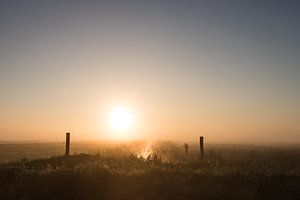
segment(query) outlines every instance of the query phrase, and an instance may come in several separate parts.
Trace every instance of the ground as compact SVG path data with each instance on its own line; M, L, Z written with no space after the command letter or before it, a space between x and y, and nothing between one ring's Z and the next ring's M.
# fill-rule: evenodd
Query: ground
M0 163L0 199L59 199L84 199L88 200L99 199L151 199L155 200L162 199L297 199L300 195L300 149L295 147L244 146L238 145L207 145L204 159L199 158L197 144L191 145L188 156L184 152L183 146L177 143L166 142L147 143L143 142L118 145L104 145L93 152L72 154L69 158L62 156L51 156L47 158L29 159L18 159L14 161Z

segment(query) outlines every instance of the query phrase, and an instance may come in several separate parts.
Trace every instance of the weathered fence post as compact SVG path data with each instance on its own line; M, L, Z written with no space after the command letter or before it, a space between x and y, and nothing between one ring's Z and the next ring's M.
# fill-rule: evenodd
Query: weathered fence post
M70 132L67 132L66 135L66 140L65 155L67 157L69 157L70 149Z
M186 156L188 155L188 144L186 143L184 143L184 147Z
M202 136L200 136L200 154L202 160L204 157L204 137Z

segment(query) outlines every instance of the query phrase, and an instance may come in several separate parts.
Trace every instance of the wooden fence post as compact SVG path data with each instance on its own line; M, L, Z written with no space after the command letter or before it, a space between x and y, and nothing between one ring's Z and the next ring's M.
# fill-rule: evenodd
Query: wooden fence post
M66 141L65 152L65 156L68 157L69 157L70 149L70 132L67 132L66 135Z
M204 157L204 137L202 136L200 136L200 151L201 159L205 158Z
M184 143L184 148L186 156L188 156L188 144L186 143Z

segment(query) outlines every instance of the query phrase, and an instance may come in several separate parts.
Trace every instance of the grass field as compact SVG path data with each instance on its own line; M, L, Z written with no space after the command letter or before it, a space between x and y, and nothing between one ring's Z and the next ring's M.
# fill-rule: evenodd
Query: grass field
M202 161L199 157L197 144L190 144L189 154L185 155L182 144L167 142L137 142L121 144L85 143L72 144L72 156L68 158L61 156L64 152L64 144L0 144L0 199L111 199L234 199L300 199L300 149L296 146L280 146L274 147L266 146L227 145L207 144L205 150L205 157Z

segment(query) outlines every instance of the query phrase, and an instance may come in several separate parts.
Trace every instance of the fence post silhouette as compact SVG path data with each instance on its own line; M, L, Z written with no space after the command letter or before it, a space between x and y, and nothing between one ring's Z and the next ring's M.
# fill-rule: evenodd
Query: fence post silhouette
M200 142L199 140L200 144L200 154L202 160L204 157L204 137L202 136L200 136Z
M186 156L188 156L188 144L186 143L184 143L184 148Z
M67 132L66 135L66 141L65 152L65 156L68 157L69 157L70 149L70 132Z

